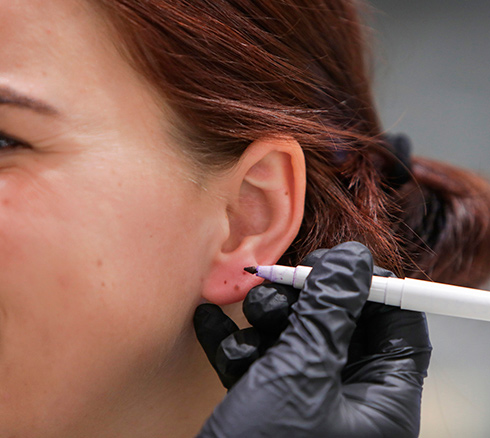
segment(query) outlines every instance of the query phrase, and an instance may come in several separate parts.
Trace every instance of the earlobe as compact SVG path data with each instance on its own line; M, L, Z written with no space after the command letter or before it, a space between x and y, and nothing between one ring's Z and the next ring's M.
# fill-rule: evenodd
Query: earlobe
M303 218L306 175L303 151L298 143L293 139L278 138L254 141L247 149L238 164L221 183L221 192L225 201L222 206L229 230L216 253L204 284L202 294L205 299L216 304L228 304L242 300L250 288L261 283L262 280L243 271L243 267L259 264L272 264L277 261L295 238Z
M252 257L248 258L242 255L241 251L235 251L230 253L226 253L226 256L214 262L213 266L208 275L204 284L202 296L208 301L220 305L224 305L229 304L243 300L248 291L253 287L261 283L263 280L244 271L244 267L259 264Z

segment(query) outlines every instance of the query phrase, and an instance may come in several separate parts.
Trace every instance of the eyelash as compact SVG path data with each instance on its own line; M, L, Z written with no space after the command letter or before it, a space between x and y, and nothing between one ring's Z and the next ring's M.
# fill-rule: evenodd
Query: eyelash
M7 135L0 131L0 151L6 150L9 149L15 149L24 147L25 148L29 146L26 144Z

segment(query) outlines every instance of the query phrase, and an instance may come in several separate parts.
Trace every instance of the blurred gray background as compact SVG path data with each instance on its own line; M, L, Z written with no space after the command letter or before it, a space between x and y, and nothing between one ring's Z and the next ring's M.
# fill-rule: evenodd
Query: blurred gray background
M371 23L375 29L376 94L384 129L395 132L404 132L412 138L415 154L427 156L472 169L484 175L490 175L490 0L474 0L470 2L450 0L369 0L375 10ZM423 397L421 438L490 438L490 323L432 315L428 315L431 338L434 349Z

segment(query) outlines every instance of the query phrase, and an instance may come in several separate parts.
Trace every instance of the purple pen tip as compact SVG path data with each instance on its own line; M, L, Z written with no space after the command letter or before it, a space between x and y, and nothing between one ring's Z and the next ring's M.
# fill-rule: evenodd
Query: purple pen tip
M245 271L251 274L256 274L258 272L255 266L248 266L250 267L245 267L244 270Z

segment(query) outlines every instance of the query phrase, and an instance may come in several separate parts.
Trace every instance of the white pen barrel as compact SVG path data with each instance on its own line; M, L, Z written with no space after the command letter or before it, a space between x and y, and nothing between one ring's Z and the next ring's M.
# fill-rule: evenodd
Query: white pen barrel
M431 313L490 321L490 293L486 291L449 285L442 284L407 278L405 281L405 285L401 307L408 310L419 310Z
M303 266L293 267L277 265L271 266L257 266L257 274L261 277L276 283L291 285L295 288L302 289L304 285L307 276L308 276L312 269L311 267Z
M407 278L403 279L388 277L373 276L372 283L368 297L369 301L376 302L399 307L406 310L418 311L437 314L490 321L490 292L487 291ZM257 275L277 283L287 284L299 289L303 288L305 280L312 268L304 266L299 266L295 268L275 265L276 266L257 266Z
M418 311L436 314L490 321L490 292L482 290L461 287L427 281L408 278L404 279L380 277L374 276L368 300L396 306L406 310Z

